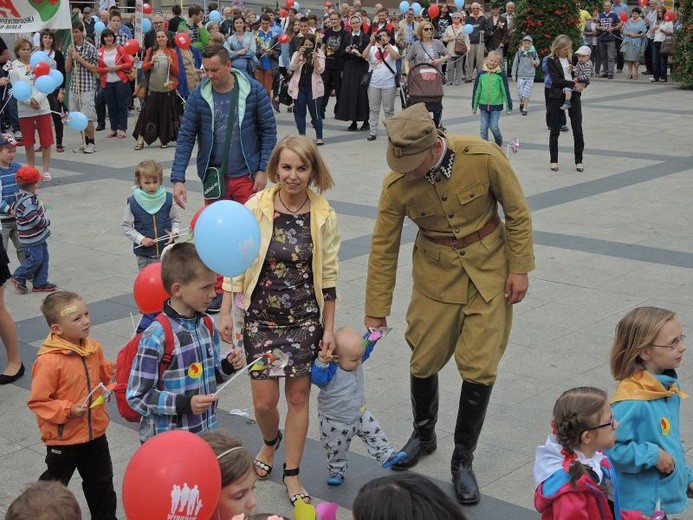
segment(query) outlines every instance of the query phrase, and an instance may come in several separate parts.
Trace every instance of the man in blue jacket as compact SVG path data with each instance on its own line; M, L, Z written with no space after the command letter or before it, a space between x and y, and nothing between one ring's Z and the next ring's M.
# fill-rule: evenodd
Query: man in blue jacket
M181 208L185 208L187 197L185 185L185 171L190 161L195 141L198 145L196 164L198 177L202 180L210 167L221 168L225 181L220 198L234 201L244 204L252 194L265 188L267 181L265 170L276 141L276 125L269 98L261 84L237 69L232 69L228 51L221 45L209 45L202 52L202 61L207 77L189 96L179 132L171 176L174 200ZM221 302L221 276L218 280L217 296L209 307L207 312L218 312ZM227 128L229 121L233 125L227 139ZM224 150L227 141L229 146ZM214 199L205 201L211 203Z

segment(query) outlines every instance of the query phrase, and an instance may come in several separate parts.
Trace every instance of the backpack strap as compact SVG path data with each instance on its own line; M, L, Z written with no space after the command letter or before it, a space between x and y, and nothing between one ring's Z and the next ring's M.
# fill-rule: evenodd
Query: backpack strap
M162 311L155 319L162 327L164 332L164 353L159 364L159 382L162 382L163 375L171 363L173 356L174 345L173 330L170 321Z
M212 319L209 315L205 314L204 313L202 317L205 325L209 331L210 335L213 339L215 327Z

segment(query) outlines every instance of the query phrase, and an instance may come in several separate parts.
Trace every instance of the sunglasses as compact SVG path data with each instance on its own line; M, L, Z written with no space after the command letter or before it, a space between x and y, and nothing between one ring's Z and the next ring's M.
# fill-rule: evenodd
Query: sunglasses
M433 28L431 27L427 27L422 29L424 30L422 31L433 31Z

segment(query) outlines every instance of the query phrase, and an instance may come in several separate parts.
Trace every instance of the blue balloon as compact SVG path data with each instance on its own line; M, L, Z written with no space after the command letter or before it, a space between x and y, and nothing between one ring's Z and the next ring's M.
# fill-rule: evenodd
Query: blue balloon
M301 7L299 3L298 2L294 2L294 7L296 10L300 10Z
M220 12L216 10L212 10L214 11L210 11L208 17L210 22L211 21L215 22L219 22L222 20L222 16Z
M412 4L411 7L414 11L414 13L417 17L418 16L422 13L423 9L423 7L417 2L416 2Z
M42 62L50 64L51 60L47 53L39 50L33 53L30 58L30 63L31 67L35 67L37 64Z
M26 81L18 81L12 85L11 93L17 101L25 101L29 100L32 96L32 87L30 83Z
M44 75L35 79L35 85L38 91L44 94L49 94L53 92L58 86L53 78L49 75Z
M194 244L201 259L206 266L216 273L226 276L236 276L247 270L253 263L258 255L260 244L260 231L259 226L253 214L246 208L237 202L226 200L220 200L206 207L199 216L194 229Z
M52 69L49 74L53 79L55 82L57 86L61 86L63 84L64 78L63 74L58 70L54 69Z
M410 6L409 2L406 0L402 0L399 5L399 9L402 14L406 13L409 10Z
M83 131L88 125L88 119L86 115L80 112L70 112L67 119L67 125L72 129L76 131Z
M465 0L454 0L454 4L455 6L458 10L462 10L463 9L465 4Z
M465 24L464 29L464 33L468 35L472 33L474 30L474 26L470 24Z
M100 34L106 27L104 23L100 21L96 21L98 22L95 22L94 29L95 34Z
M150 19L148 18L143 18L142 21L142 29L143 33L145 33L149 32L152 28L152 23Z

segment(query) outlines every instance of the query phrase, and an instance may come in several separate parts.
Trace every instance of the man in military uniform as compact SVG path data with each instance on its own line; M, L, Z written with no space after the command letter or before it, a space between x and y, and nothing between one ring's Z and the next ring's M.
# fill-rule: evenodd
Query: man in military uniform
M406 469L414 466L422 455L433 453L436 448L435 427L438 409L438 373L453 355L463 380L454 440L455 448L450 464L458 502L474 504L481 498L472 466L473 454L482 428L498 365L508 342L512 319L512 305L523 300L528 288L528 272L534 268L531 216L520 185L510 164L499 146L475 137L448 136L437 131L423 104L416 104L385 122L388 133L387 161L392 171L384 179L369 259L364 322L367 328L385 326L391 307L403 221L408 216L419 228L413 251L413 289L407 316L406 340L411 349L410 384L414 431L403 449L409 456L394 469ZM502 205L505 223L499 218L497 204Z

